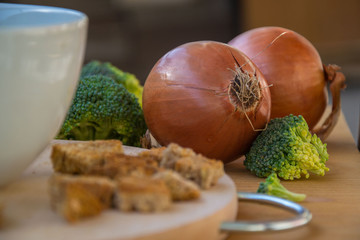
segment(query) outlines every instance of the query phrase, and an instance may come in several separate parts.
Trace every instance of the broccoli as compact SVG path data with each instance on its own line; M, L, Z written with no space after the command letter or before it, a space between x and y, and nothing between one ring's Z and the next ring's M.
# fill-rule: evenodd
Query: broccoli
M306 198L306 194L301 194L288 191L280 182L280 180L277 176L276 173L272 173L266 178L265 182L261 182L257 191L257 192L282 198L287 199L291 201L295 201L297 202L302 201Z
M244 163L245 167L259 177L266 177L275 172L280 177L286 180L300 179L303 174L307 179L309 176L309 172L322 176L329 170L325 165L329 157L326 146L315 134L311 135L307 124L304 118L300 115L298 116L290 115L285 117L272 119L265 130L259 134L253 143L248 153L246 154Z
M143 86L141 86L138 79L132 74L122 71L108 62L103 63L99 61L94 60L85 65L82 69L81 77L84 77L94 75L103 75L111 78L118 83L123 85L130 93L133 93L138 100L141 108L142 106L142 100Z
M71 106L63 125L57 137L59 139L87 140L104 139L120 139L125 145L140 146L140 139L145 133L147 128L145 122L142 110L133 94L128 92L126 88L112 79L102 75L93 75L80 78L79 84Z

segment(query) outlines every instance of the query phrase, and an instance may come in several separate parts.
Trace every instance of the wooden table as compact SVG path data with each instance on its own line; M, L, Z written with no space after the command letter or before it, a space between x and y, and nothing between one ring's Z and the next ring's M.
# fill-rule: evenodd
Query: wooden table
M307 179L292 181L281 181L288 190L307 194L307 199L300 204L311 211L313 217L310 223L302 227L296 229L278 232L254 233L233 233L229 236L228 240L264 239L289 240L304 239L308 240L315 239L317 240L322 239L360 239L360 156L345 119L342 114L336 127L327 140L326 140L330 157L326 165L331 169L322 177L312 175ZM268 220L288 218L292 216L292 214L278 208L247 202L239 202L238 209L238 220ZM259 184L264 179L260 179L249 173L243 166L243 158L231 163L226 166L226 172L234 181L238 191L251 192L255 192Z

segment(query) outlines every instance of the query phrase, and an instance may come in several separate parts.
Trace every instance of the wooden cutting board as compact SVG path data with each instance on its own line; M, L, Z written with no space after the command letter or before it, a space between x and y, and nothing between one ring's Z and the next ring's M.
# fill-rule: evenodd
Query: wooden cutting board
M168 211L160 213L124 213L114 210L107 210L99 216L73 224L68 223L51 210L47 187L48 178L53 172L50 157L51 144L24 173L21 178L0 190L0 201L3 205L3 223L0 229L0 240L18 240L23 239L30 240L49 239L53 240L68 239L82 240L99 239L105 240L124 239L142 240L153 239L188 239L224 239L227 235L218 231L221 222L235 219L237 212L236 188L232 180L226 175L219 180L218 184L209 190L202 191L200 200L176 203ZM125 147L125 153L135 154L144 149ZM63 141L53 141L54 143Z

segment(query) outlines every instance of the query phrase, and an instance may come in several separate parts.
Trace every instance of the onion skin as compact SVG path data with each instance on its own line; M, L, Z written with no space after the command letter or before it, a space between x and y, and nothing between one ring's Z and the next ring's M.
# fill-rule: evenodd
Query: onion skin
M271 118L282 117L291 114L298 115L302 115L308 123L310 129L313 129L324 113L328 100L324 70L320 56L314 46L305 38L293 31L279 27L263 27L250 30L239 35L230 41L229 44L245 53L257 66L261 70L269 84L274 84L270 89L271 93L272 103ZM269 46L270 43L283 32L287 33L281 36Z
M270 92L266 81L261 73L253 63L241 52L226 44L212 41L200 41L185 44L173 49L161 58L155 65L148 76L144 85L143 100L144 117L150 132L159 143L164 146L170 143L176 143L182 146L191 148L196 152L208 157L222 160L226 163L231 161L246 153L259 132L253 130L243 111L236 108L230 100L228 91L230 84L234 81L235 58L245 71L252 75L256 72L261 91L261 96L255 109L246 113L255 129L261 129L265 127L270 118L271 104Z

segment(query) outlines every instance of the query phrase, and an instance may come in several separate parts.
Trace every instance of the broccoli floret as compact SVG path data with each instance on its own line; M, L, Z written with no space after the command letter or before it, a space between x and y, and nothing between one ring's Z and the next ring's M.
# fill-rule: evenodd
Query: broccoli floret
M138 79L133 74L122 71L110 63L109 62L91 61L82 68L81 77L84 77L94 75L103 75L111 78L118 83L123 85L130 93L133 93L138 100L141 108L142 106L142 99L143 87L140 83Z
M128 92L126 88L112 79L102 75L93 75L80 78L79 84L71 106L67 116L57 138L62 139L84 140L107 139L120 139L125 145L140 146L140 139L145 133L147 128L145 122L142 110L133 94Z
M257 192L282 198L287 199L291 201L295 201L297 202L302 201L306 198L306 194L301 194L288 191L280 182L280 180L277 176L276 173L272 173L266 178L265 182L261 182L257 191Z
M307 124L304 118L301 116L290 115L285 117L270 120L266 130L263 131L254 141L249 151L245 156L244 166L259 177L266 177L275 172L280 177L287 180L299 179L303 174L308 179L309 173L313 173L322 176L329 170L325 165L329 157L326 146L315 134L311 135Z

